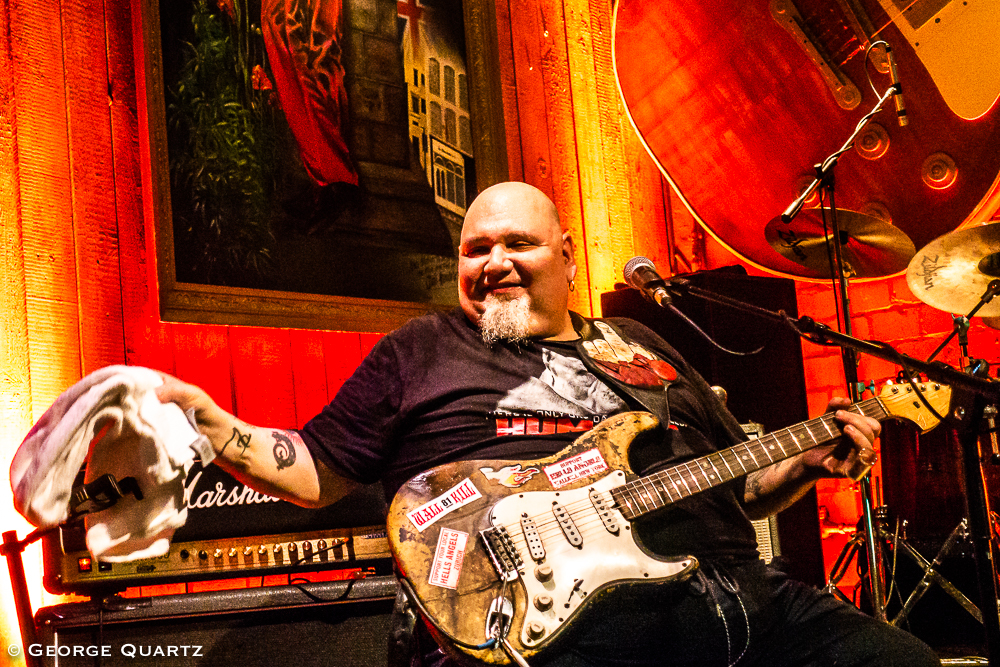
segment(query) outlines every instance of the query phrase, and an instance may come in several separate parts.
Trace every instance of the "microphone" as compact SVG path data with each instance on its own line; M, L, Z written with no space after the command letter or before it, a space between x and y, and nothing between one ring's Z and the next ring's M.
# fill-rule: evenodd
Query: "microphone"
M623 272L625 282L631 287L640 291L644 297L654 302L662 307L671 303L671 297L667 290L667 283L659 275L653 262L644 256L636 256L629 260L625 266Z
M896 63L892 49L887 43L885 49L888 61L892 84L895 89L894 99L899 125L902 127L908 125L908 118L902 94L902 90L900 82Z

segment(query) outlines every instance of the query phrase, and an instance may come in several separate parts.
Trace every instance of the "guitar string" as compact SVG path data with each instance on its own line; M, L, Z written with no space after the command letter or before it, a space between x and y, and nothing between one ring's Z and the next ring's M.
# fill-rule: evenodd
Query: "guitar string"
M643 512L659 508L767 466L839 437L840 433L829 427L834 423L833 412L748 442L686 462L616 487L630 494L637 505L643 505ZM540 531L555 526L557 536L562 530L554 515L550 520L547 513L530 517L536 524L536 529ZM589 497L563 505L571 517L578 512L594 509ZM846 409L865 415L865 408L879 407L879 399L871 398L853 405ZM734 473L725 458L728 452L743 471L737 474L724 475L714 459ZM745 450L741 459L746 462L748 453L754 462L753 470L747 470L736 450ZM808 435L812 443L803 449L798 443L796 435ZM512 535L521 531L521 524L503 525ZM816 427L822 426L826 432L818 441L810 425ZM768 453L768 447L773 450L774 441L782 452L778 459ZM636 498L634 489L641 485L650 501L643 500L641 495ZM754 450L767 456L767 460L758 460ZM680 490L673 476L687 487L684 491ZM789 454L786 445L794 445L797 450ZM713 481L707 473L711 470L717 478ZM781 443L782 436L789 438L793 441ZM647 487L647 480L650 489L657 494L657 501ZM886 415L886 410L880 408L881 415ZM663 500L662 493L667 494L667 501ZM702 486L701 478L705 478L706 485ZM612 505L618 502L612 497Z
M777 441L782 453L781 461L803 451L794 438L794 434L805 432L815 443L808 448L831 441L837 437L829 427L828 422L832 421L832 412L822 416L769 435ZM599 536L610 532L588 496L586 500L580 500L564 505L574 524L582 540L589 541L595 534ZM536 526L536 531L545 551L547 557L569 552L575 548L566 537L557 518L553 515L551 520L540 521ZM873 398L851 406L847 409L865 415L865 408L878 407L879 417L886 418L889 413L878 399ZM527 539L522 530L517 530L520 525L507 526L512 544L521 551L527 551L530 560L530 550L527 545ZM684 471L679 470L683 467L689 475L689 479L697 482L695 473L690 466L692 461L661 472L677 472L678 477L684 480ZM712 463L712 468L718 474L719 480L712 484L705 473L707 469L698 464L698 471L705 476L711 487L742 475L733 475L726 479ZM799 451L789 454L779 440L782 432L790 436ZM658 500L655 504L659 507L675 502L668 489L664 487L669 501L663 501L662 495L652 482L649 487L657 493ZM827 432L827 437L818 442L810 429L810 424L817 426L821 425ZM613 505L616 501L610 489L599 493L604 502ZM759 438L757 441L742 443L744 447L749 449L752 445L761 444L759 448L766 454L765 443L761 443ZM907 401L906 394L887 398L890 403L897 403ZM736 447L714 453L725 463L724 452L733 452ZM777 461L769 456L769 463L758 468L759 469ZM635 487L635 481L615 488L631 486ZM709 461L712 455L694 461ZM618 531L623 531L627 529L623 524ZM677 493L676 482L672 482ZM678 500L687 496L679 495ZM647 492L643 481L643 491ZM586 516L581 516L581 512L586 512ZM740 463L744 469L743 474L748 473ZM643 500L644 506L649 504ZM671 480L668 473L667 479ZM649 495L651 501L653 496ZM656 474L662 477L661 473Z

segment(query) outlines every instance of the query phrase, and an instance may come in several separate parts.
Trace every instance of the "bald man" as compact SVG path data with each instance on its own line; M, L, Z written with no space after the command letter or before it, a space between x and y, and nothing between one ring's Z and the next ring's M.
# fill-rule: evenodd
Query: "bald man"
M503 183L487 189L469 206L459 246L459 309L417 318L381 340L325 409L298 431L251 426L220 409L201 389L166 376L158 397L195 410L199 426L213 444L219 464L247 485L305 506L322 506L339 498L360 483L382 482L389 500L407 480L441 463L473 459L533 460L555 454L581 434L614 414L637 409L653 410L664 426L657 446L644 448L633 468L645 475L685 460L735 445L745 438L741 428L697 373L662 339L632 320L589 321L567 309L577 270L572 239L561 229L555 207L541 191L522 183ZM837 412L844 438L691 497L635 527L647 547L666 556L695 555L702 565L691 583L644 587L612 596L577 620L558 649L532 659L538 665L795 665L906 665L912 667L939 664L932 651L904 632L872 621L854 609L765 567L757 555L755 534L748 517L762 517L788 506L821 477L856 476L874 462L872 444L881 427L875 420L841 410ZM607 374L588 356L602 344L656 357L664 383L634 368L632 375ZM425 640L420 652L443 659ZM635 374L645 378L641 392L631 385Z

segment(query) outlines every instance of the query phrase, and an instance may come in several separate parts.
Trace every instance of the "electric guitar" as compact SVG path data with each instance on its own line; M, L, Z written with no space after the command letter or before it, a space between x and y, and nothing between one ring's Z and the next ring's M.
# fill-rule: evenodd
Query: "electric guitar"
M793 262L774 250L765 237L765 226L789 206L815 177L815 166L840 147L891 82L886 52L873 48L871 60L865 58L865 47L883 39L892 45L908 114L909 125L900 128L892 103L870 123L836 166L836 202L838 207L891 223L919 248L966 223L986 220L996 208L1000 170L1000 51L994 44L1000 25L1000 8L996 3L953 0L917 3L892 0L618 0L615 4L612 54L622 100L641 141L694 217L716 240L755 266L780 275L818 279L823 275Z
M478 460L456 462L436 467L409 480L397 493L389 509L388 530L393 555L422 612L432 620L442 642L491 665L509 663L507 655L490 639L495 622L506 628L509 647L526 657L539 653L559 637L580 611L616 586L677 581L690 577L699 563L692 557L664 558L651 554L637 541L629 523L660 508L842 436L831 413L643 477L636 477L628 463L629 447L637 437L658 427L658 419L646 412L628 412L610 418L555 455L532 462ZM879 420L896 417L912 420L925 432L939 422L907 384L888 385L880 396L856 403L848 409ZM951 388L926 382L917 387L938 415L949 410Z

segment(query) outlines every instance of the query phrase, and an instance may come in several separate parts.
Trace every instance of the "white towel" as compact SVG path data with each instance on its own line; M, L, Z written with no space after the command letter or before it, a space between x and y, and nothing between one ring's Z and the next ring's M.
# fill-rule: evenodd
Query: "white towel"
M134 476L144 497L141 501L128 494L110 508L86 516L87 547L95 559L114 563L159 556L167 552L174 531L185 524L188 512L184 503L184 480L197 454L206 466L215 455L206 437L199 434L177 404L159 402L153 390L163 382L156 372L143 367L110 366L91 373L60 395L34 426L15 453L10 473L16 509L37 527L49 527L67 519L73 483L89 451L85 483L109 473L119 480ZM107 431L98 441L93 439L107 425Z

